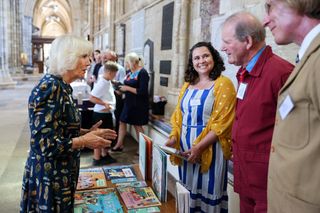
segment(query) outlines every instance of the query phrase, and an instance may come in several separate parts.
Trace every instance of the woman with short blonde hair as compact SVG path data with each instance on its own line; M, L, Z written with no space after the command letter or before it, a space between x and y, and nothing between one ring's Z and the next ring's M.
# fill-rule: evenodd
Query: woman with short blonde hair
M125 59L125 63L130 70L126 77L124 81L124 85L120 87L120 91L125 93L124 106L120 116L120 120L118 137L117 144L110 151L117 152L121 152L123 149L123 141L126 134L126 124L130 124L133 125L136 131L137 138L139 138L139 132L144 132L143 128L142 126L148 123L149 110L148 91L149 76L147 71L143 67L144 63L142 57L137 55L137 54L133 52L126 55Z

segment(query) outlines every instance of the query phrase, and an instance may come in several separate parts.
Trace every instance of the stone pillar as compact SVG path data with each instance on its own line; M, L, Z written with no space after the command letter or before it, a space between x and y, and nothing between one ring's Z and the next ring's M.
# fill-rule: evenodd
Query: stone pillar
M5 39L8 44L7 48L8 58L8 66L10 73L22 73L21 65L20 60L20 55L22 51L22 36L21 32L22 28L21 15L22 14L21 7L21 0L11 0L13 1L9 1L7 13L8 20L7 27L7 34L9 39Z
M219 15L219 0L201 0L200 7L201 26L201 37L203 41L210 41L211 37L211 31L210 33L211 25L211 18L215 15Z
M174 0L174 12L173 35L174 40L173 45L173 58L178 60L172 60L172 81L171 90L167 93L168 102L166 106L165 117L170 118L178 99L179 92L184 82L184 74L187 66L188 58L188 51L189 33L190 19L189 21L190 13L190 0Z
M15 86L17 82L13 82L13 81L8 70L8 54L7 56L8 50L8 39L7 35L8 35L6 30L10 28L8 24L8 19L7 12L9 8L8 7L8 1L0 1L0 52L0 88L10 88Z
M178 0L174 2L174 17L173 34L173 38L177 38L174 42L173 51L173 58L177 59L179 60L173 60L173 67L172 65L174 71L172 84L172 88L181 88L183 84L184 80L184 73L186 69L187 65L188 55L188 42L189 28L190 4L189 0Z
M28 16L24 16L23 19L22 31L23 39L22 37L23 48L23 52L27 54L28 60L27 64L32 64L32 17Z

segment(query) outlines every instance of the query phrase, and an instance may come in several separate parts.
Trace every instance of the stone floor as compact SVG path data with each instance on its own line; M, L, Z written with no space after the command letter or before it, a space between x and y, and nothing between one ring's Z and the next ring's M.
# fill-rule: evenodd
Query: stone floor
M31 90L37 81L36 79L34 80L19 80L15 88L0 90L0 145L1 143L0 155L0 213L4 213L19 212L19 205L21 189L21 184L23 173L24 165L28 152L30 135L28 126L27 105L28 96ZM125 140L125 149L123 153L119 154L112 154L113 157L117 159L117 162L112 165L123 164L130 164L138 162L138 155L136 155L138 145L131 136L127 136ZM92 151L87 150L82 153L81 160L81 167L91 166L92 162Z

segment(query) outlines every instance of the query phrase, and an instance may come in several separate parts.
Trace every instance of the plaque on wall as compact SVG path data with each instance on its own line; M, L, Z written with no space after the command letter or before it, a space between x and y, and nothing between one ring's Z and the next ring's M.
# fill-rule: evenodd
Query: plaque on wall
M168 87L168 78L166 77L160 77L160 86L163 86Z
M162 26L161 45L161 50L168 50L172 49L172 43L173 25L174 7L174 2L168 4L163 7L162 22Z
M171 61L169 60L161 60L160 63L160 73L162 74L166 74L170 75L171 73Z

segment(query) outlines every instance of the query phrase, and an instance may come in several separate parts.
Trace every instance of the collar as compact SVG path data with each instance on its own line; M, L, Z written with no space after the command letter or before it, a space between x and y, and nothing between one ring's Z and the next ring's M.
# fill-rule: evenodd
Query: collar
M257 62L263 51L266 47L267 46L265 46L261 48L254 56L249 62L246 67L246 70L250 73Z
M300 62L307 49L318 34L320 34L320 24L319 24L313 28L305 37L301 45L298 53L299 57Z

